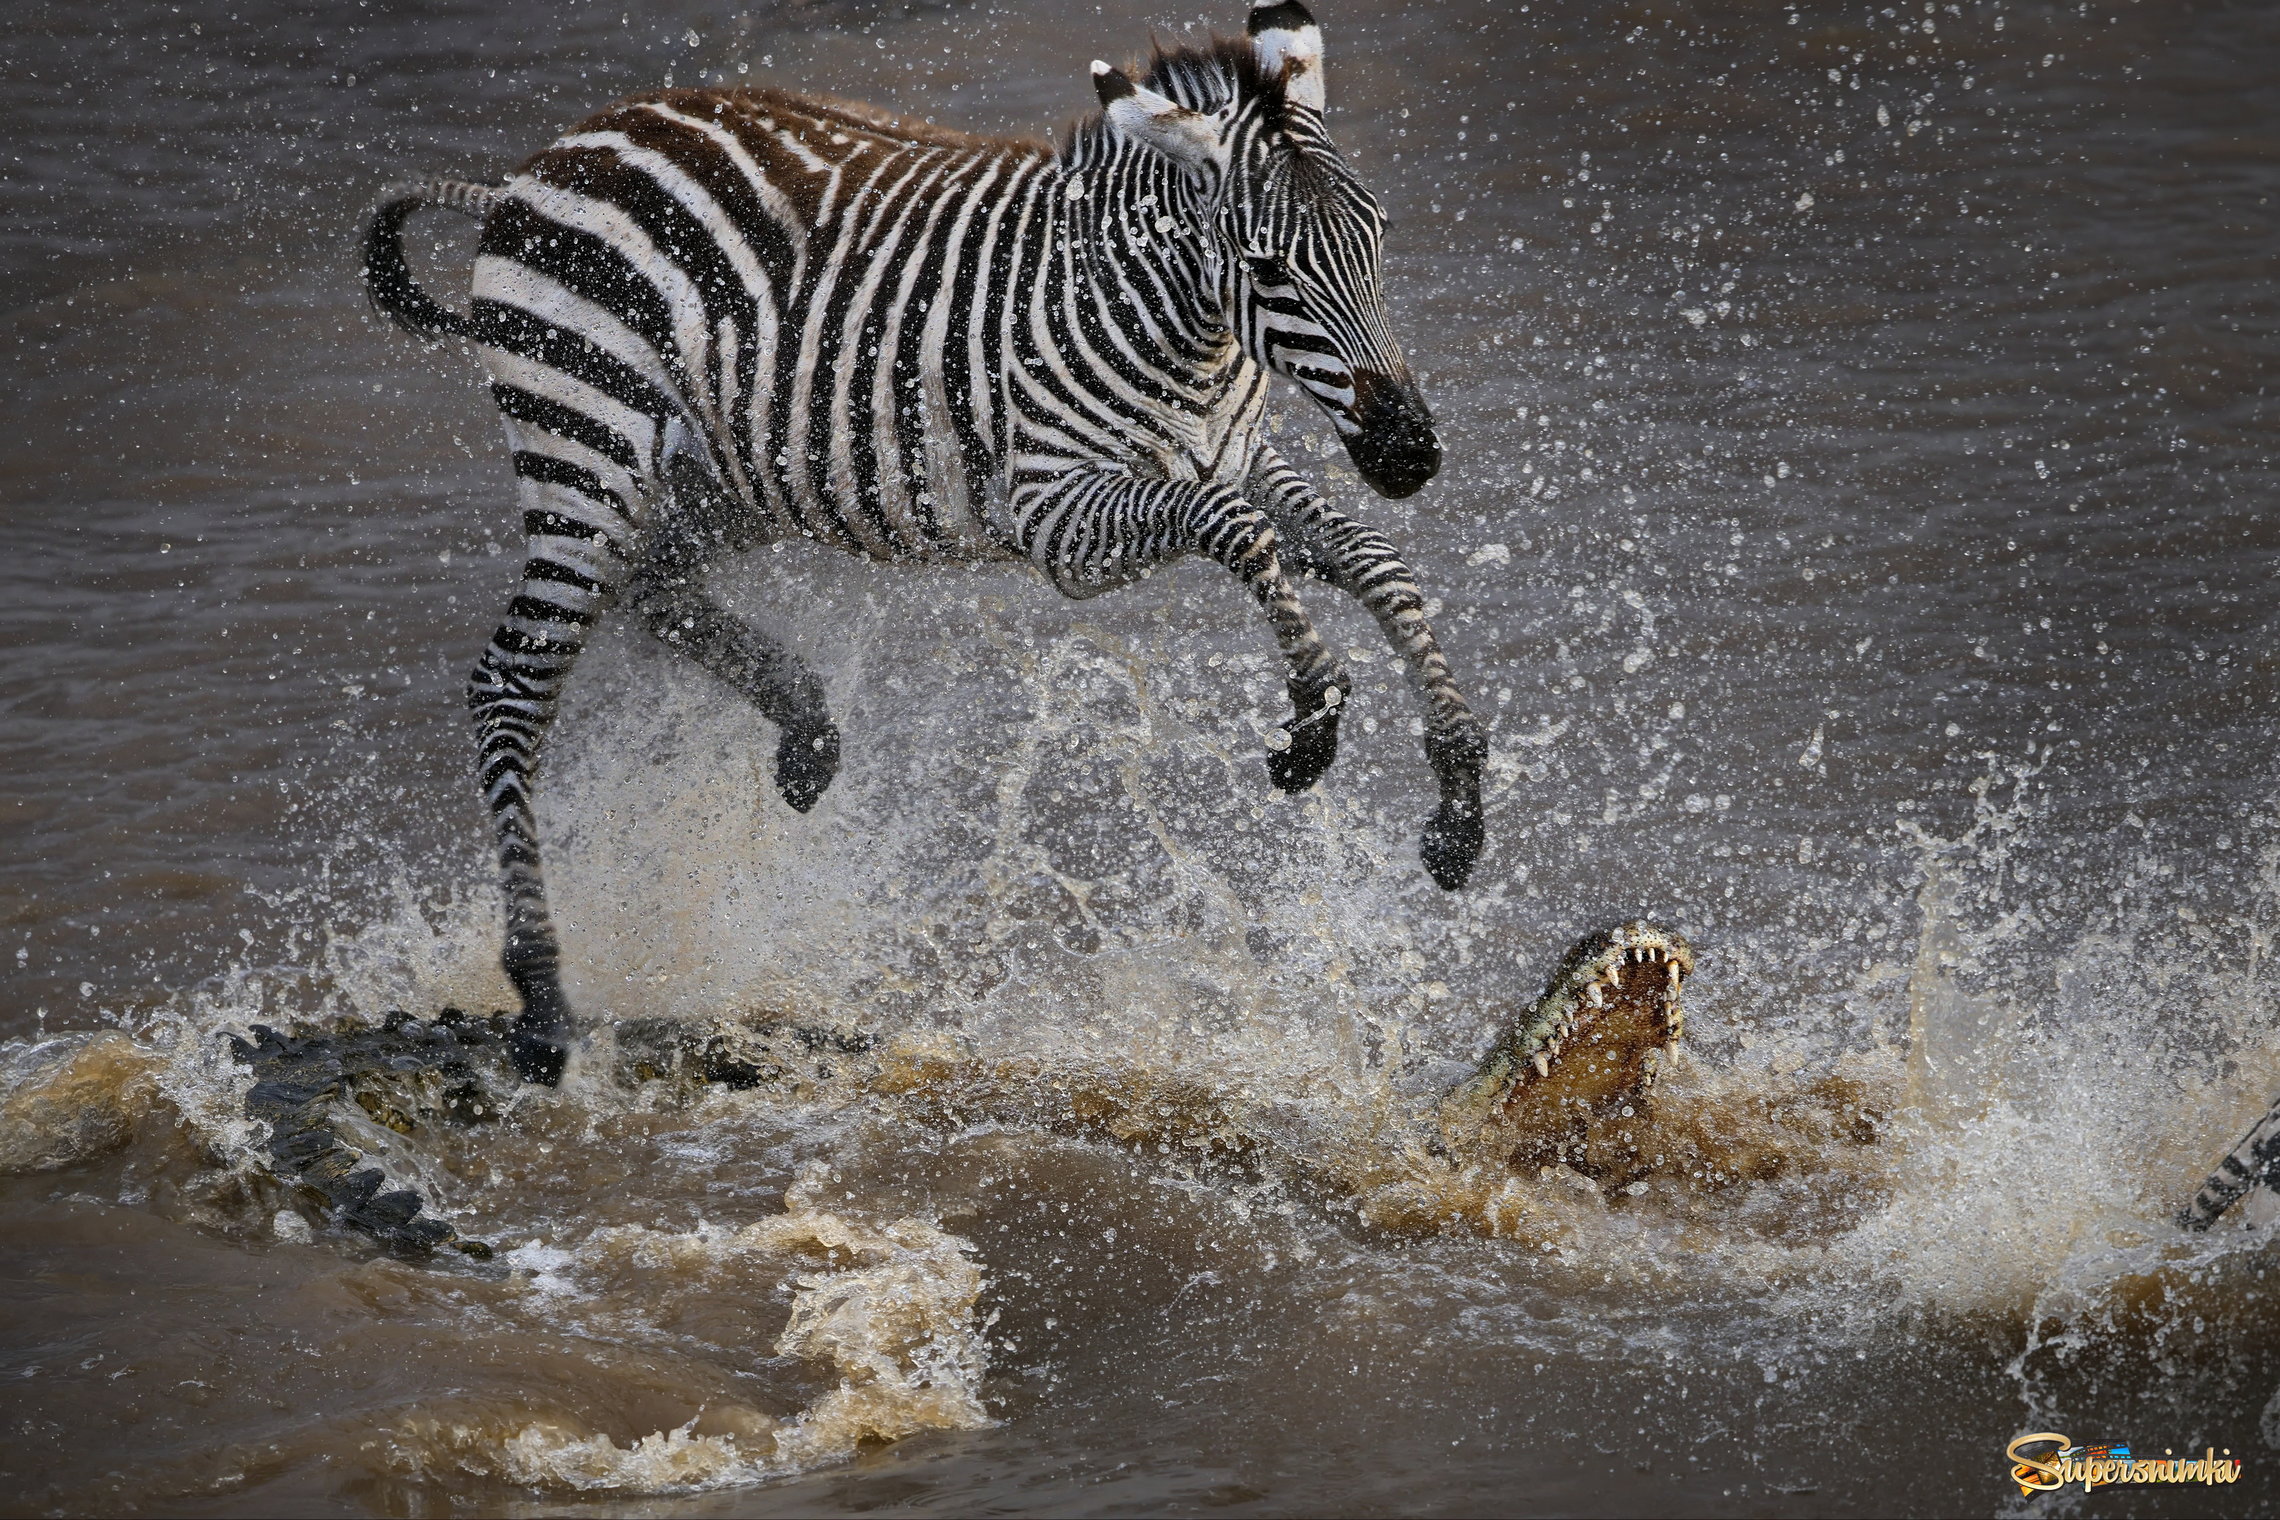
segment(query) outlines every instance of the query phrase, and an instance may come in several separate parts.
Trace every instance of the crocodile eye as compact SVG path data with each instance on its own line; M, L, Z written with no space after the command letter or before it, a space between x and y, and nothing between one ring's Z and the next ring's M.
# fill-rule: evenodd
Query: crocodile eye
M1287 264L1281 256L1272 254L1246 254L1245 258L1253 284L1263 287L1278 288L1289 288L1294 282Z

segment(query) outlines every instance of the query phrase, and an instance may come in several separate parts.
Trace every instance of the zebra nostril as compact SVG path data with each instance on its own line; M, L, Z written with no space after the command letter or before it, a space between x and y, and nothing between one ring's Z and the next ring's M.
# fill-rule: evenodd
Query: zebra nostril
M1371 490L1384 497L1408 497L1441 470L1441 440L1435 438L1431 420L1413 415L1397 415L1382 422L1368 422L1345 442L1345 449Z

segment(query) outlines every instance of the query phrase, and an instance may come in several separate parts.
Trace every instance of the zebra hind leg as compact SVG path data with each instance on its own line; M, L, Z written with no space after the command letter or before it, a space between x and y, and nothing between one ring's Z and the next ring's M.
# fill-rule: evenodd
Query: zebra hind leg
M573 1029L571 1012L560 983L560 944L546 904L531 787L541 740L555 710L563 670L524 668L500 641L514 630L502 628L471 676L468 700L478 728L480 775L497 834L506 919L502 965L524 1004L509 1038L509 1056L524 1081L554 1086L562 1074Z
M840 735L827 710L821 682L789 648L730 615L703 589L703 561L668 539L637 569L626 587L629 602L651 632L669 647L687 656L740 693L779 729L774 783L793 810L805 813L815 805L834 778L840 754Z
M508 1041L509 1055L524 1081L549 1085L559 1082L576 1027L560 981L560 943L546 903L532 790L544 736L558 708L560 692L582 649L587 630L612 592L618 558L609 540L598 535L535 545L517 595L469 679L468 702L477 727L479 776L497 835L507 927L501 963L524 1003Z

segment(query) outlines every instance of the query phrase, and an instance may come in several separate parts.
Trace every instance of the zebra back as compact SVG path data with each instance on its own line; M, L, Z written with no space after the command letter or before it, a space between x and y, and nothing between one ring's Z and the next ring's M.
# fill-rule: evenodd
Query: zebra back
M499 383L536 403L501 396L511 416L575 417L592 448L609 457L652 458L667 440L764 525L767 536L793 531L880 559L973 558L992 552L980 515L1003 460L1008 423L1002 375L1020 291L1038 283L1052 151L1042 144L966 135L833 100L741 89L655 92L612 105L533 157L494 205L478 258L473 323Z

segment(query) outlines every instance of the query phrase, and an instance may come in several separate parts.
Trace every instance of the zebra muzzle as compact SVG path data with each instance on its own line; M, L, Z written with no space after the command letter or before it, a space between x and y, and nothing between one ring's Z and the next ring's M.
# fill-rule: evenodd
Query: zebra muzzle
M1353 416L1358 427L1344 439L1351 460L1364 481L1378 494L1395 500L1411 495L1437 474L1443 457L1431 415L1412 379L1397 379L1366 371L1355 371Z

